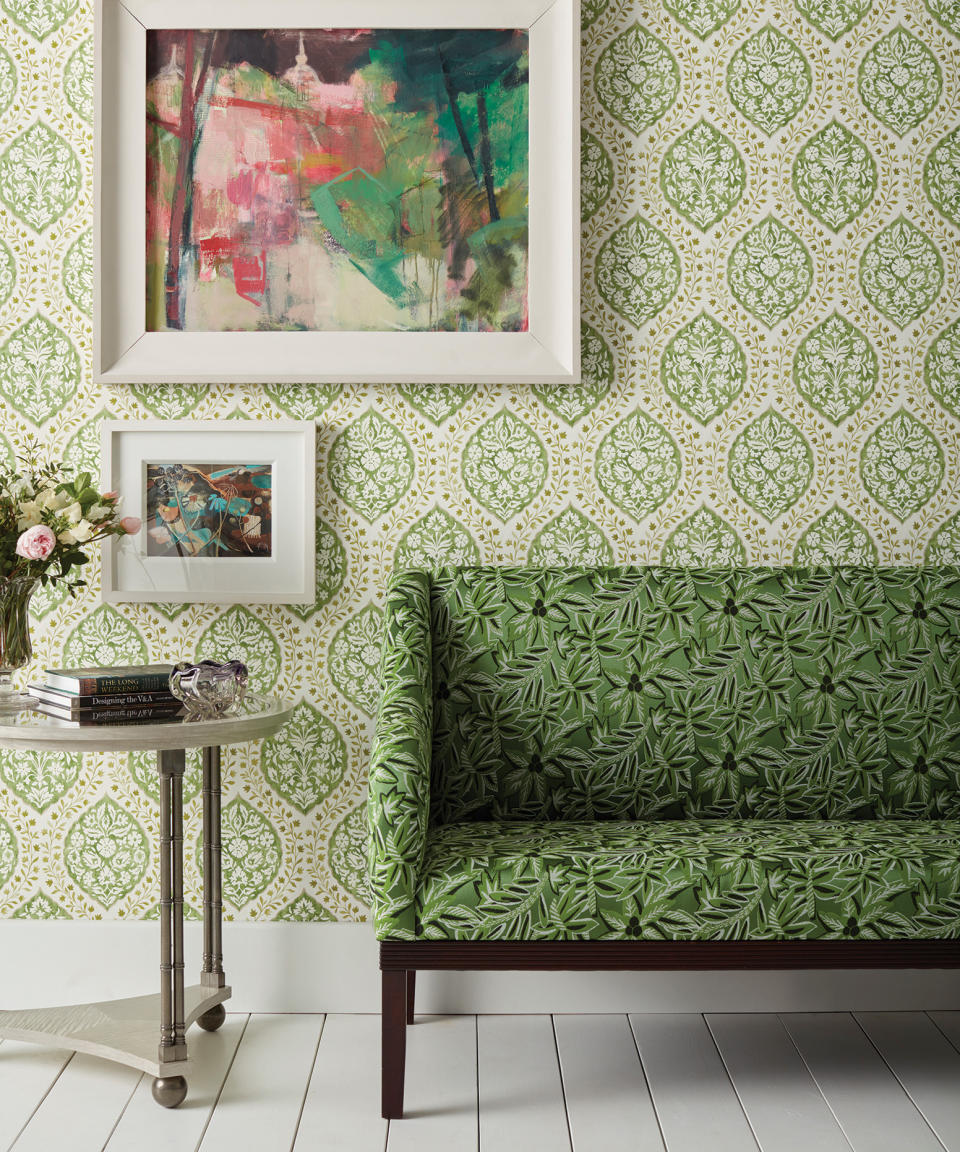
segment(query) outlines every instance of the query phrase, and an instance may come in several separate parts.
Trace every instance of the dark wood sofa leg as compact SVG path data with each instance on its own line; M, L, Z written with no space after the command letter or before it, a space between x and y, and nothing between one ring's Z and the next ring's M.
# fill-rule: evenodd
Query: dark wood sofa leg
M406 975L406 1023L411 1026L414 1022L415 1000L416 970L407 970Z
M403 1112L406 1036L407 990L407 974L403 969L395 970L382 970L382 1117L389 1119L401 1119Z

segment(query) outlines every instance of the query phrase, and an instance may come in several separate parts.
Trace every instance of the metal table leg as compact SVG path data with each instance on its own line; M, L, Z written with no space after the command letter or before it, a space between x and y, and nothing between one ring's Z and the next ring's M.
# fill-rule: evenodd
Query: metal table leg
M221 752L218 746L203 748L203 949L201 987L222 988L226 983L223 966L222 945L222 872L221 849ZM198 1018L197 1023L207 1031L215 1031L223 1024L226 1014L222 1003L218 1003Z
M186 1059L184 991L183 880L183 817L182 782L185 769L185 750L161 750L158 754L160 785L160 839L161 1023L158 1060L162 1064ZM154 1099L165 1107L175 1107L185 1098L187 1090L186 1078L180 1075L155 1077L152 1088Z

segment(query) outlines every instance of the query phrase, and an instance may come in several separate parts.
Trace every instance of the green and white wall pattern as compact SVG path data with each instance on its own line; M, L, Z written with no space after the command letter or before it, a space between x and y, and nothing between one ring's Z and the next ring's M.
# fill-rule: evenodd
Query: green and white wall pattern
M255 684L299 698L295 723L252 755L226 758L227 912L239 919L363 919L364 777L376 678L383 587L391 566L473 562L878 563L960 562L960 22L955 0L583 0L583 387L572 388L468 387L203 387L94 389L90 379L92 13L81 0L0 0L0 452L17 451L35 434L70 459L95 467L101 420L144 417L314 418L318 425L318 587L310 608L101 607L95 586L75 602L39 597L34 630L37 665L221 653L248 659ZM149 757L0 755L0 917L143 918L154 912L156 781ZM198 836L197 764L188 778L191 847ZM187 872L194 905L199 891L196 852Z

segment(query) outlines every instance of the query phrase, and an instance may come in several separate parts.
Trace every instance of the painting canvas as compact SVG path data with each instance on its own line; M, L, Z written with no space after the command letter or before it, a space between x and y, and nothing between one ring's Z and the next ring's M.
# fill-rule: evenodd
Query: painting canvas
M146 331L237 331L524 332L528 330L529 34L520 29L337 29L152 30L147 33L146 140L147 146Z
M272 553L272 492L273 470L270 464L147 463L146 468L146 555L161 557L206 557L220 559L243 557L270 557Z

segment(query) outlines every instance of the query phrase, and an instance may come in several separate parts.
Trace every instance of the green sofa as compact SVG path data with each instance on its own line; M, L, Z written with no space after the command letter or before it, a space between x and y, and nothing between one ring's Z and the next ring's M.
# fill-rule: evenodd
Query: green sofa
M960 964L960 568L674 570L638 567L556 570L482 567L396 574L387 592L382 689L370 770L370 878L384 989L384 1115L402 1116L405 1021L411 1019L415 971L426 968L565 968L954 966Z

